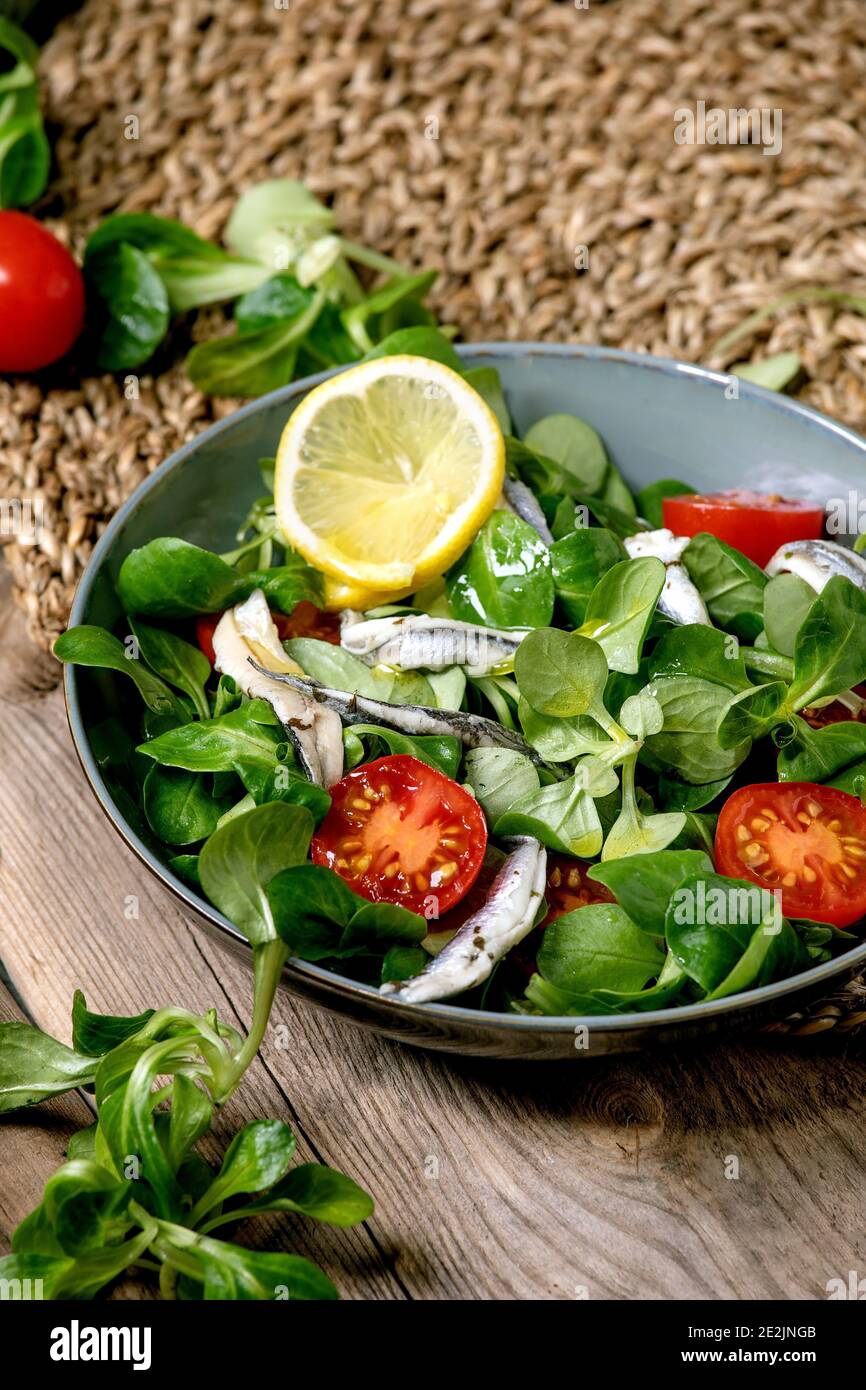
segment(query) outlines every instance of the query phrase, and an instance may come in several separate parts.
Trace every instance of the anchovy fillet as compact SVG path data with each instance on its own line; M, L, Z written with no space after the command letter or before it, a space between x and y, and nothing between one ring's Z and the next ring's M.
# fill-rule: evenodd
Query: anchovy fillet
M278 677L299 668L283 651L262 590L257 590L243 603L223 614L213 635L216 669L232 678L242 692L251 698L262 698L272 706L295 751L300 766L309 780L327 788L339 781L343 773L342 727L339 718L300 691L287 689ZM267 666L255 661L253 651L269 661Z
M683 566L679 564L666 565L665 581L658 602L659 611L679 625L698 624L713 626L703 598Z
M513 840L514 846L496 876L483 906L464 922L453 938L419 975L403 981L392 981L381 986L381 994L397 995L407 1003L422 1003L442 999L470 989L488 978L495 964L532 929L546 886L546 851L537 839L528 837Z
M500 630L441 617L411 614L346 623L341 628L341 646L370 665L383 664L401 670L427 669L437 671L456 666L462 666L470 676L484 676L513 662L514 653L530 629Z
M624 545L630 559L651 557L660 559L666 565L666 577L658 603L658 610L678 625L699 624L712 626L708 611L700 593L681 563L683 555L690 541L690 537L677 537L666 527L625 538Z
M520 480L506 475L503 485L503 493L512 510L533 528L548 547L553 544L553 536L549 528L543 511L535 495L529 487Z
M771 577L783 572L789 572L795 574L820 593L833 576L840 575L847 578L859 588L866 591L866 559L852 550L835 542L820 539L794 541L781 546L771 558L764 570Z
M482 716L460 711L450 711L417 705L396 705L327 687L307 677L272 673L273 680L289 686L338 714L345 724L374 723L414 736L432 735L457 737L468 747L503 747L523 754L540 766L544 760L525 741L520 734ZM254 658L249 657L251 664L261 671Z

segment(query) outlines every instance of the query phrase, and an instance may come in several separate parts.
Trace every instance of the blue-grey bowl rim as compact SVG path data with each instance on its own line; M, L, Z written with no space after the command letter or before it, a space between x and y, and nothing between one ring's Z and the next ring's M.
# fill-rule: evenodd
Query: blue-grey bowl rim
M700 1002L662 1010L607 1015L544 1017L505 1014L464 1008L450 1003L405 1004L397 997L385 999L375 987L359 983L310 963L290 959L286 969L327 985L331 992L374 998L420 1020L432 1016L444 1024L511 1029L515 1032L573 1033L582 1024L595 1032L644 1030L709 1019L773 1001L840 975L851 975L853 967L866 962L866 941L842 955L789 978L710 1003ZM83 722L77 686L77 667L65 664L63 679L67 714L77 756L102 809L127 845L185 907L236 942L247 943L241 932L222 914L162 865L127 824L112 799L90 749ZM146 478L115 514L95 546L76 591L70 615L70 627L82 622L94 579L105 556L146 494L195 452L204 438L231 429L238 420L254 414L266 403L292 402L322 381L346 368L336 368L301 379L244 405L182 446ZM653 355L584 345L515 342L457 344L459 355L505 357L527 355L584 358L628 364L717 386L730 381L730 373ZM739 394L768 408L794 415L818 433L828 428L866 457L866 441L844 426L799 401L740 380Z

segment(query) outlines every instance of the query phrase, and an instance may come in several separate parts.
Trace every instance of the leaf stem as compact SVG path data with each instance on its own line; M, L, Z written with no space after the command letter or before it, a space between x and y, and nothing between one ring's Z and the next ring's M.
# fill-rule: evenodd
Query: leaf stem
M223 1104L230 1096L259 1050L269 1018L274 998L283 968L289 954L288 949L282 940L275 939L255 948L253 957L254 977L254 1005L250 1031L242 1047L227 1070L223 1084L215 1098L217 1104Z
M793 661L789 658L781 654L748 647L740 647L740 651L747 669L762 675L769 675L788 683L792 680L794 668Z
M386 255L375 251L360 244L341 238L342 253L351 260L366 267L391 276L407 277L411 273L409 269L401 263Z

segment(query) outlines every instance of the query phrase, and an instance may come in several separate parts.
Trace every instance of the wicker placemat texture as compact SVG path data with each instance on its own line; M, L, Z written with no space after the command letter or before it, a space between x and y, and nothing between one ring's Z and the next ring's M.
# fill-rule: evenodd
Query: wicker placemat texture
M547 0L285 0L91 0L59 26L43 51L40 74L57 172L38 212L79 250L95 222L114 210L149 210L179 218L217 239L239 191L266 176L298 176L333 204L344 233L415 265L441 269L432 302L466 339L582 340L726 365L736 358L796 348L809 373L801 398L856 427L866 428L866 319L817 304L790 309L724 357L712 356L712 343L754 309L797 285L827 284L863 293L866 285L866 20L862 0L591 0L587 9ZM72 362L34 382L0 382L0 494L40 498L45 520L37 542L4 548L31 635L44 647L64 628L74 585L107 518L151 469L233 404L205 399L189 385L177 360L188 334L181 331L140 383L140 399L127 399L122 381L105 376L80 380ZM709 107L782 109L784 138L778 158L748 146L679 145L674 141L675 110L702 101ZM588 269L574 269L579 247L588 250ZM126 139L132 115L139 117L138 139ZM193 327L198 336L213 328L213 316Z
M56 176L39 210L79 248L99 218L118 208L171 214L218 238L239 190L268 175L300 176L334 205L345 232L414 264L441 268L435 306L467 338L584 340L707 361L713 340L781 289L820 282L854 289L866 283L863 189L866 185L866 21L861 0L756 3L752 0L592 0L588 8L539 0L293 0L286 9L251 0L88 0L48 41L41 64L45 108L56 154ZM0 491L41 497L46 520L38 543L5 547L32 636L46 646L63 627L75 582L107 517L154 465L231 404L203 400L166 352L133 401L112 377L78 379L73 364L38 382L0 383ZM855 425L866 425L866 319L815 305L789 311L728 357L796 347L809 369L802 398ZM675 144L675 109L701 101L726 108L764 106L783 110L782 152L774 159L757 147ZM588 248L589 270L573 268L578 246ZM139 139L126 139L131 115L138 117Z

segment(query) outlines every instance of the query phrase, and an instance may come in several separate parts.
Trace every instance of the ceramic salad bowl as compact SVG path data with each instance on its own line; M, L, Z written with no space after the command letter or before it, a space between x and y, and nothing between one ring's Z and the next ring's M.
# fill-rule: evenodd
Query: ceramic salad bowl
M569 411L590 422L603 438L610 458L634 490L662 478L683 477L701 492L740 487L760 492L789 493L824 504L857 488L866 468L866 444L850 431L793 400L742 382L733 393L729 376L671 360L590 347L513 343L468 345L458 349L466 367L496 366L518 434L542 416ZM781 1017L839 986L866 964L865 941L842 954L786 979L723 998L654 1011L557 1018L469 1009L450 1002L412 1004L312 963L291 959L283 975L285 988L317 1005L389 1037L436 1050L499 1058L585 1058L755 1027ZM114 587L122 561L135 548L168 533L218 552L233 547L237 523L262 491L258 461L273 455L288 415L326 373L293 384L249 404L206 431L167 460L120 509L98 543L77 592L70 622L113 628L122 616ZM137 832L99 748L99 724L123 710L125 690L117 674L67 665L64 674L69 721L78 755L98 801L127 845L219 945L249 955L249 945L232 923L161 860Z

